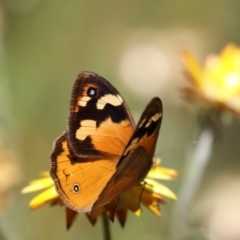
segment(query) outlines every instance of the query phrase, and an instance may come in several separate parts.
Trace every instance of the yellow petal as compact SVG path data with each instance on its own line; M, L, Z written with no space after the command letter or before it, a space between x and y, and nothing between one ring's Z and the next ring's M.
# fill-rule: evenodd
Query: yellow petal
M157 217L161 217L163 215L161 213L158 204L157 206L155 205L150 205L148 206L147 206L149 210L151 210Z
M139 208L139 203L136 199L132 192L130 191L128 191L120 195L120 200L119 204L120 204L125 207L124 208L128 209L133 212L138 212Z
M158 193L154 192L152 186L147 184L140 186L136 186L132 188L131 189L131 190L134 195L136 199L140 199L138 201L139 203L141 199L142 201L142 197L144 197L158 200L158 201L162 202L163 200L162 196Z
M178 172L172 169L160 167L158 166L156 167L155 167L149 171L148 176L147 174L147 178L161 179L166 180L170 180L175 178L178 177Z
M161 195L166 196L172 199L176 200L177 198L177 196L168 188L162 184L161 184L158 182L152 179L145 179L145 180L147 184L148 185L152 188L153 192L154 192Z
M52 201L53 200L54 200L59 197L55 189L55 187L52 187L39 194L31 200L30 204L29 204L31 209L35 209L47 203Z
M220 54L221 62L222 60L224 65L225 64L227 65L235 59L232 58L236 56L234 55L239 53L239 48L238 48L233 44L228 44L222 51Z
M160 217L161 215L160 209L159 206L160 203L165 203L162 197L158 194L154 192L153 191L152 187L150 187L147 185L144 186L144 192L143 190L143 186L139 187L139 186L132 188L132 192L134 193L136 198L140 198L138 199L151 211L157 216ZM139 216L141 212L140 211L135 213L138 217Z
M134 212L135 215L139 217L141 214L141 209L139 208L138 210Z
M159 206L160 203L165 203L163 199L158 195L154 194L149 191L144 191L141 197L141 203L142 203L157 216L160 217L161 215L160 209Z
M201 86L201 84L202 70L200 66L193 56L188 52L187 51L183 51L182 54L182 58L183 62L186 67L188 72L192 77L195 82L198 86Z
M35 180L30 182L29 186L26 187L22 189L21 193L25 194L26 193L32 192L44 189L48 187L54 186L52 185L54 184L52 179L48 177L49 178L43 178Z

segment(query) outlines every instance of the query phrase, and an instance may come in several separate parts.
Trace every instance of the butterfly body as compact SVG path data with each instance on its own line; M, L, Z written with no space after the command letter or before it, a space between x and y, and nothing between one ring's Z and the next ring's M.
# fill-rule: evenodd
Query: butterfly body
M153 156L160 127L162 118L162 106L160 98L153 98L144 111L136 127L130 112L125 102L119 93L108 81L96 74L91 72L82 72L79 75L73 87L67 131L55 141L51 159L52 164L51 171L51 175L55 183L56 189L64 203L69 207L79 212L90 212L100 207L115 198L128 189L142 181L153 164Z

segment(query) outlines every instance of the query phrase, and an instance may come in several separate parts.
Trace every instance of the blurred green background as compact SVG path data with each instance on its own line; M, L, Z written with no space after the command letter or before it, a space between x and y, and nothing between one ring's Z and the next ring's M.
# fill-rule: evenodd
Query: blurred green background
M49 158L53 142L66 128L71 88L78 73L83 70L94 71L109 80L121 93L131 109L136 121L149 100L155 95L162 98L164 110L163 121L156 154L162 158L162 166L179 170L180 177L176 180L165 184L178 194L187 168L186 158L195 146L191 145L177 149L173 149L197 139L199 127L195 108L184 102L178 89L185 81L180 56L181 49L188 49L201 60L208 52L218 52L228 42L240 43L239 26L240 2L236 0L225 1L221 0L183 1L164 0L156 1L132 0L99 1L83 0L76 1L48 0L1 0L0 5L0 147L1 155L0 185L8 181L9 191L3 192L0 220L0 239L10 240L53 239L102 239L102 226L100 221L93 228L83 214L78 216L70 231L66 231L64 208L45 206L35 211L29 211L28 203L35 194L21 195L20 191L30 180L38 178L40 172L49 169ZM240 126L238 120L234 119L232 124L223 129L221 138L215 146L206 174L194 202L190 207L189 234L185 239L232 239L216 237L226 227L230 220L239 235L240 216L239 159L240 149L238 145L239 141ZM113 239L155 239L168 240L174 230L172 224L176 202L167 199L167 204L161 206L163 216L160 220L144 208L140 219L129 212L126 226L122 230L117 222L111 225ZM215 222L217 204L221 205L221 214L217 218L219 222ZM216 202L206 205L213 198ZM232 212L236 213L233 218Z

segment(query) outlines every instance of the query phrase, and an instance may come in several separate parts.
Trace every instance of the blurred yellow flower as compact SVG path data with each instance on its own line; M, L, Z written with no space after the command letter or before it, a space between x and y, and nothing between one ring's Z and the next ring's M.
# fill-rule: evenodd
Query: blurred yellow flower
M9 201L10 203L13 196L13 191L14 187L18 184L21 177L19 166L15 160L15 156L14 155L10 150L0 148L0 167L1 165L0 172L0 215L5 212L5 211L9 205Z
M183 52L182 56L183 62L186 68L186 72L191 84L183 89L184 93L184 96L191 100L194 100L207 105L213 107L220 109L220 110L225 109L229 110L235 113L240 114L240 48L232 44L228 44L219 55L211 55L207 57L205 62L204 67L201 67L192 55L188 52Z
M109 219L113 221L115 216L117 217L121 225L124 226L127 216L127 211L130 210L138 216L140 216L141 211L140 206L140 202L144 205L157 216L160 217L161 215L159 204L161 203L165 203L163 196L173 199L177 199L176 195L169 189L165 186L161 184L156 180L160 179L169 180L176 178L178 174L175 170L161 167L157 166L153 166L144 180L144 184L135 186L119 196L118 199L115 199L100 208L95 210L89 214L85 214L93 225L96 223L97 219L103 212L106 213ZM55 189L53 181L48 172L42 172L42 178L30 182L28 186L22 189L22 193L27 193L36 191L41 190L45 190L33 198L30 203L30 209L36 209L50 202L53 205L57 204L64 205L60 199ZM67 228L69 229L78 213L66 207L66 214Z

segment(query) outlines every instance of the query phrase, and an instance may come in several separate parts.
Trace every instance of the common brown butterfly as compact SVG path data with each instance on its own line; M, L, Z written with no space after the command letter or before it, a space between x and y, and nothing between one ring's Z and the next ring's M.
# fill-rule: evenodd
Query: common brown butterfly
M161 100L157 97L153 98L147 106L142 114L136 127L128 107L119 92L106 80L102 77L92 72L83 71L79 74L74 84L71 97L70 108L67 131L64 133L55 141L53 151L51 155L51 176L53 179L58 193L63 202L70 208L79 212L90 212L104 205L135 185L139 184L144 178L150 169L153 163L153 157L161 123L162 117L162 105Z

